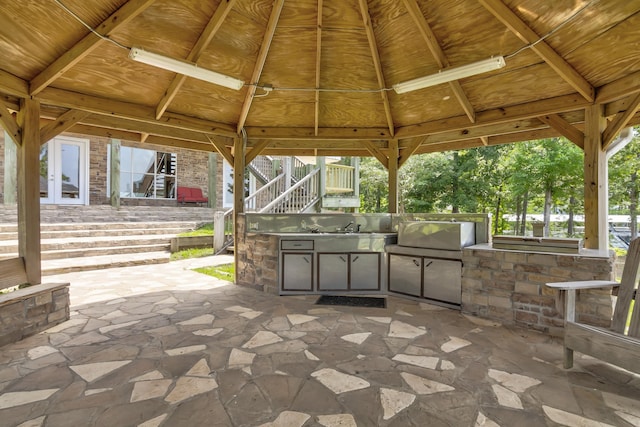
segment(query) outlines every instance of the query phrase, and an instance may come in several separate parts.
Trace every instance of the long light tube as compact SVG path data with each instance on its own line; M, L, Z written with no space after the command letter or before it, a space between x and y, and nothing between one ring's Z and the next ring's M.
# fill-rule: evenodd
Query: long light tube
M472 76L499 69L505 67L506 64L503 56L498 56L485 60L458 67L446 69L435 74L430 75L399 83L391 86L396 93L400 94L432 86Z
M244 85L244 81L232 77L199 67L195 64L171 58L161 55L146 51L140 48L134 47L130 49L129 57L134 60L140 62L170 71L205 81L235 90L240 90Z

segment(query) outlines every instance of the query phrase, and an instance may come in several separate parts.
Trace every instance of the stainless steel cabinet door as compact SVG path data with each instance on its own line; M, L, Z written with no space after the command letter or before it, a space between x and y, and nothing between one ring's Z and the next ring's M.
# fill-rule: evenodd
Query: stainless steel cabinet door
M287 291L292 290L309 291L313 291L313 253L282 253L282 290Z
M457 304L461 304L461 285L462 263L459 261L453 261L425 258L423 259L424 271L423 279L424 283L423 289L424 297L446 302Z
M422 257L414 257L403 255L389 254L389 281L388 286L390 291L397 292L420 297L421 293Z
M320 253L318 256L318 290L322 291L335 290L348 290L348 263L349 255L345 253Z
M350 253L350 289L355 290L380 290L380 254L376 253Z

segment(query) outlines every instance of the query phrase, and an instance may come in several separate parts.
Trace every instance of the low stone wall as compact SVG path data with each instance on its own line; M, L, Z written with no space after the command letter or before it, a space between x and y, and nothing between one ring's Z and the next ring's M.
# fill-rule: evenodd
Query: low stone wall
M544 284L550 282L590 280L613 280L615 255L612 251L609 258L603 257L566 254L534 253L494 249L487 245L469 247L463 250L462 312L498 321L504 324L514 324L558 336L562 335L563 325L563 302L559 291L547 288ZM577 319L581 322L599 326L609 326L612 313L612 303L611 290L593 289L579 291L576 303Z
M278 271L278 237L264 234L249 233L248 237L245 233L245 217L239 215L237 225L238 229L237 238L235 243L237 256L236 275L236 284L249 287L273 294L278 294L277 269Z
M22 289L6 294L0 295L0 346L19 341L24 338L52 327L69 319L70 315L69 308L69 283L42 284Z

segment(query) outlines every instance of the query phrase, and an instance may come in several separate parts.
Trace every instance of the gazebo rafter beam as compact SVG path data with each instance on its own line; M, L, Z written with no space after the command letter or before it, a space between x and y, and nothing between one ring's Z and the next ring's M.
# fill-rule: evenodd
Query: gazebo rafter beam
M382 67L380 57L368 7L367 0L359 0L360 10L370 50L379 88L382 99L389 131L391 136L395 134L394 123L389 98L386 90L383 90L387 87Z
M237 131L239 134L246 122L254 97L257 87L269 50L280 16L281 11L284 4L284 0L275 0L273 6L269 20L260 49L248 87L244 102L243 103L238 122Z
M221 1L215 12L200 35L196 43L185 60L196 64L220 28L222 24L235 4L236 0ZM159 119L164 113L181 88L187 77L181 74L177 74L172 81L158 105L156 109L156 119Z
M428 24L417 3L416 0L403 0L405 7L414 21L439 67L442 69L451 65L431 28ZM449 82L451 90L471 122L475 123L475 111L462 87L458 80Z
M506 5L500 0L478 0L485 8L499 20L515 35L522 41L528 44L532 50L550 66L564 80L570 85L588 101L593 102L595 98L595 90L593 86L561 56L550 46L544 41L523 21Z
M65 52L30 81L30 94L35 95L39 93L81 60L91 53L104 39L99 37L91 31L70 49ZM103 36L108 37L119 28L128 23L152 4L156 0L130 0L112 14L97 27L95 31Z

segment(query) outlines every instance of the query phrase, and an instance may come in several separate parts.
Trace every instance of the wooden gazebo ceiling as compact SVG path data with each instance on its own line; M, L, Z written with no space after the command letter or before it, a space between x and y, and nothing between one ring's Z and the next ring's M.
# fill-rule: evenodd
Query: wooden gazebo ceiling
M257 147L271 154L330 155L374 155L382 159L389 144L397 142L405 158L409 154L497 144L561 135L581 146L585 107L601 103L610 121L603 140L606 145L622 127L640 123L640 1L636 0L100 0L13 0L0 6L0 85L2 122L8 126L7 111L17 111L21 98L32 97L41 103L43 141L61 130L205 150L217 149L228 154L234 137L246 130L248 148ZM128 57L130 47L139 47L152 52L197 63L201 67L243 80L246 84L239 92L134 61ZM388 90L394 84L499 55L505 56L506 68L404 94ZM78 20L109 39L99 38Z

